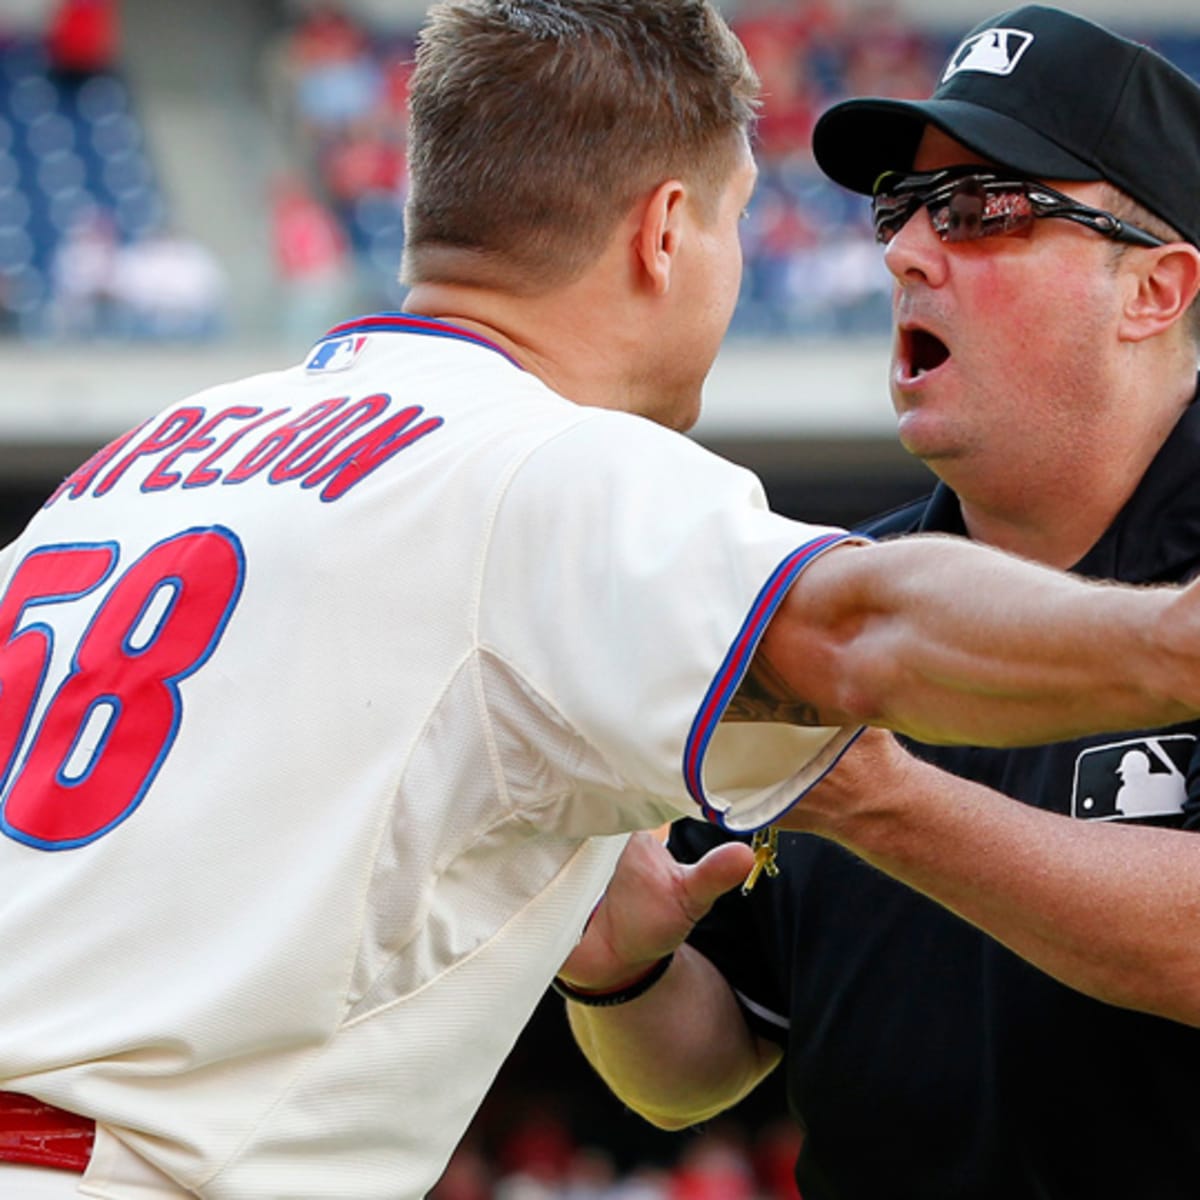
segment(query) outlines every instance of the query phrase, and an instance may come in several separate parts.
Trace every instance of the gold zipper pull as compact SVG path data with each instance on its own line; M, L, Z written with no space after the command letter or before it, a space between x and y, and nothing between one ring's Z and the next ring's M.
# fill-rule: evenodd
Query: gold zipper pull
M765 873L769 877L776 877L781 872L777 862L778 838L778 829L773 825L755 832L752 837L751 848L755 855L755 862L741 888L741 895L747 895L752 890L761 875Z

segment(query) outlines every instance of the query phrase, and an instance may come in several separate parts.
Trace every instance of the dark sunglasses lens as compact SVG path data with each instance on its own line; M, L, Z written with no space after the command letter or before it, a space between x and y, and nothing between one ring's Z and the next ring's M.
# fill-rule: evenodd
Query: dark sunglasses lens
M987 195L982 185L976 180L967 179L957 184L943 203L937 206L933 213L935 228L944 241L957 243L974 240L985 235L984 219L987 202Z
M1035 217L1024 183L1014 180L1010 189L994 180L987 185L979 177L967 176L952 183L917 190L912 186L914 179L900 176L892 187L884 186L873 196L872 209L876 240L886 245L922 206L927 207L934 230L944 242L961 243L996 235L1027 234Z
M978 179L965 179L955 186L943 202L930 204L931 217L935 229L943 241L958 243L994 236L1029 235L1035 216L1024 183L1014 181L1010 188L995 182L988 191Z
M880 193L872 197L872 216L877 243L887 244L919 208L921 203L920 197L912 195L894 196Z

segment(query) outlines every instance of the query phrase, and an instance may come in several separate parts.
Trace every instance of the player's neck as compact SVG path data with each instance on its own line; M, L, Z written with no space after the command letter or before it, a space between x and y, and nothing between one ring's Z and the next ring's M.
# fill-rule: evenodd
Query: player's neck
M486 295L475 289L436 283L422 283L414 286L407 295L404 304L404 311L415 316L427 317L447 322L476 334L494 343L519 362L522 358L521 347L506 329L504 323L486 300Z
M438 283L416 284L406 298L404 311L453 323L495 343L525 369L561 395L581 405L621 408L630 406L621 399L628 390L622 369L619 333L601 312L570 294L570 288L544 296L519 297L491 291ZM590 319L580 319L580 313L590 314Z

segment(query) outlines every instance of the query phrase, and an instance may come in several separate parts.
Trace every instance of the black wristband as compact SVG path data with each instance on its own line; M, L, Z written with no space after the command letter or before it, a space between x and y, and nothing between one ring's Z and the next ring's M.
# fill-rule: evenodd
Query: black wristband
M557 977L551 983L553 990L570 1001L586 1006L597 1007L606 1007L624 1004L644 994L661 979L669 968L675 955L671 952L656 962L647 973L624 987L613 991L589 991L578 989Z

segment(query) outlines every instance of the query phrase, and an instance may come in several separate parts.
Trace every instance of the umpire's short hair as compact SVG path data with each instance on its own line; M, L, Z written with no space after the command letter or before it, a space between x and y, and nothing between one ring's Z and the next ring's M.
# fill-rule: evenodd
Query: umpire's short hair
M1142 205L1116 186L1106 181L1102 184L1104 195L1102 206L1121 219L1137 226L1169 243L1187 241L1180 231ZM1200 357L1200 292L1191 303L1183 318L1183 327ZM1133 247L1127 244L1113 242L1110 246L1110 258L1115 263L1124 257Z
M708 0L440 0L431 7L420 34L410 91L409 172L403 279L503 286L512 290L541 291L572 279L599 253L637 196L668 178L681 177L714 203L756 118L759 82L741 44Z

